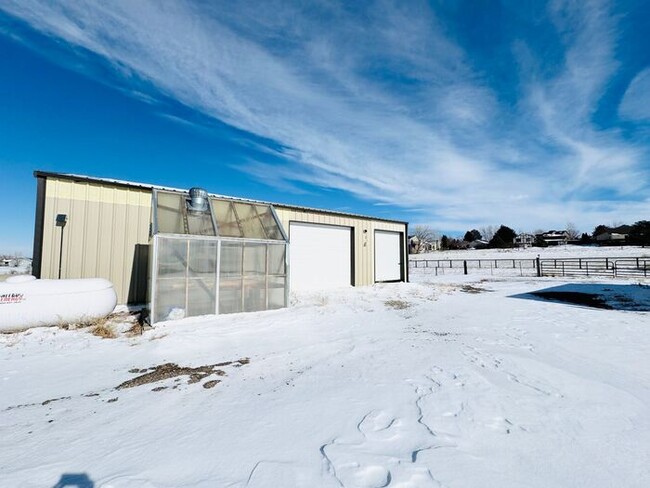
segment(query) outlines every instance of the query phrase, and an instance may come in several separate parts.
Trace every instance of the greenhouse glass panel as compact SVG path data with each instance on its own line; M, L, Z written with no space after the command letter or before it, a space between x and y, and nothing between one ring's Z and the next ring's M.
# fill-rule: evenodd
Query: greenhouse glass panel
M243 231L244 237L258 239L267 239L267 234L263 227L256 210L255 205L239 203L235 203L234 206L237 217Z
M198 212L186 211L186 217L188 234L195 235L212 236L216 235L211 214L208 212Z
M242 237L243 234L234 210L232 202L222 200L212 199L212 206L214 210L218 228L218 232L220 236L231 237Z
M269 275L286 275L286 246L283 244L269 244L268 247L268 271L267 271Z
M185 316L186 300L186 283L188 242L184 239L162 239L158 241L157 252L158 257L155 290L155 307L152 311L154 321L165 320L171 316L175 318L181 318Z
M242 263L243 243L237 242L222 242L220 262L220 275L222 278L237 277L242 277Z
M266 275L266 256L267 244L256 244L246 243L244 247L244 253L243 272L245 276L256 275Z
M216 281L216 276L218 253L218 240L210 240L190 239L189 243L188 272L189 276L194 278L209 279Z
M185 280L168 280L162 279L158 281L156 288L155 307L153 311L153 321L155 322L172 319L181 318L185 317L185 295L186 289L185 284Z
M248 312L266 310L266 280L264 276L260 277L245 277L243 281L244 285L243 291L244 293L244 298L243 311Z
M241 278L221 278L219 286L219 313L222 314L242 312L242 279Z
M192 279L188 279L188 300L186 317L189 317L201 315L216 314L216 284L214 280Z
M184 204L183 194L162 192L157 192L157 230L159 233L180 234L186 234L183 219L182 205Z
M268 309L273 309L284 308L286 305L286 292L285 294L286 281L286 277L270 276L268 279L268 286L267 290L268 298Z
M218 241L214 240L200 240L194 239L189 241L188 278L188 293L187 316L192 316L210 314L216 313L216 288L217 278L216 274L218 255Z
M162 239L158 249L158 276L161 278L184 278L186 273L187 265L187 240L181 239Z
M284 239L281 231L270 206L257 205L256 208L262 224L266 232L268 239L277 240L282 240Z

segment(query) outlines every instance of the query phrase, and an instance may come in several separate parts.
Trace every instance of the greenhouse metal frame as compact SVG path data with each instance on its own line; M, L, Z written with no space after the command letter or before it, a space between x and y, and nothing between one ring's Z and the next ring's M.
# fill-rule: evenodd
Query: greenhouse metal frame
M288 238L272 205L240 200L209 196L204 190L192 189L189 193L154 189L152 197L152 223L150 244L149 287L150 323L201 315L269 310L287 307L289 284L289 251Z

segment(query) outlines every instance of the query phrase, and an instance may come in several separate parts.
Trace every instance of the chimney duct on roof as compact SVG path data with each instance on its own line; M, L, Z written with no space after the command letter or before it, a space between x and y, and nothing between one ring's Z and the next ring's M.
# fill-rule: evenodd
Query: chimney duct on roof
M208 211L208 193L206 190L196 187L189 189L188 211L189 210L193 212L198 212L202 213Z

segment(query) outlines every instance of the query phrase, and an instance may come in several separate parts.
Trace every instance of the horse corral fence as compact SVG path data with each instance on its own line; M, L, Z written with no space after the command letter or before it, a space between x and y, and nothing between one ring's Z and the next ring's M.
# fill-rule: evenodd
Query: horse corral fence
M539 272L538 276L549 276L553 277L562 276L597 276L619 278L646 278L650 276L650 257L608 257L604 258L579 258L539 259Z
M650 257L641 257L599 257L561 258L507 259L503 258L491 259L410 259L409 264L410 272L438 275L451 274L478 274L483 273L507 275L558 277L583 277L644 278L650 277Z

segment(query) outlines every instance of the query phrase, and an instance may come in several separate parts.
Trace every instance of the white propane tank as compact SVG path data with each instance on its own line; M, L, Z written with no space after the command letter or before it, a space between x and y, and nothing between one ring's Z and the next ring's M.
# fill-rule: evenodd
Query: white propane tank
M113 311L117 303L117 295L111 282L102 278L82 279L42 280L23 275L9 278L0 284L0 332L20 331L33 327L73 323L98 319L106 316Z

